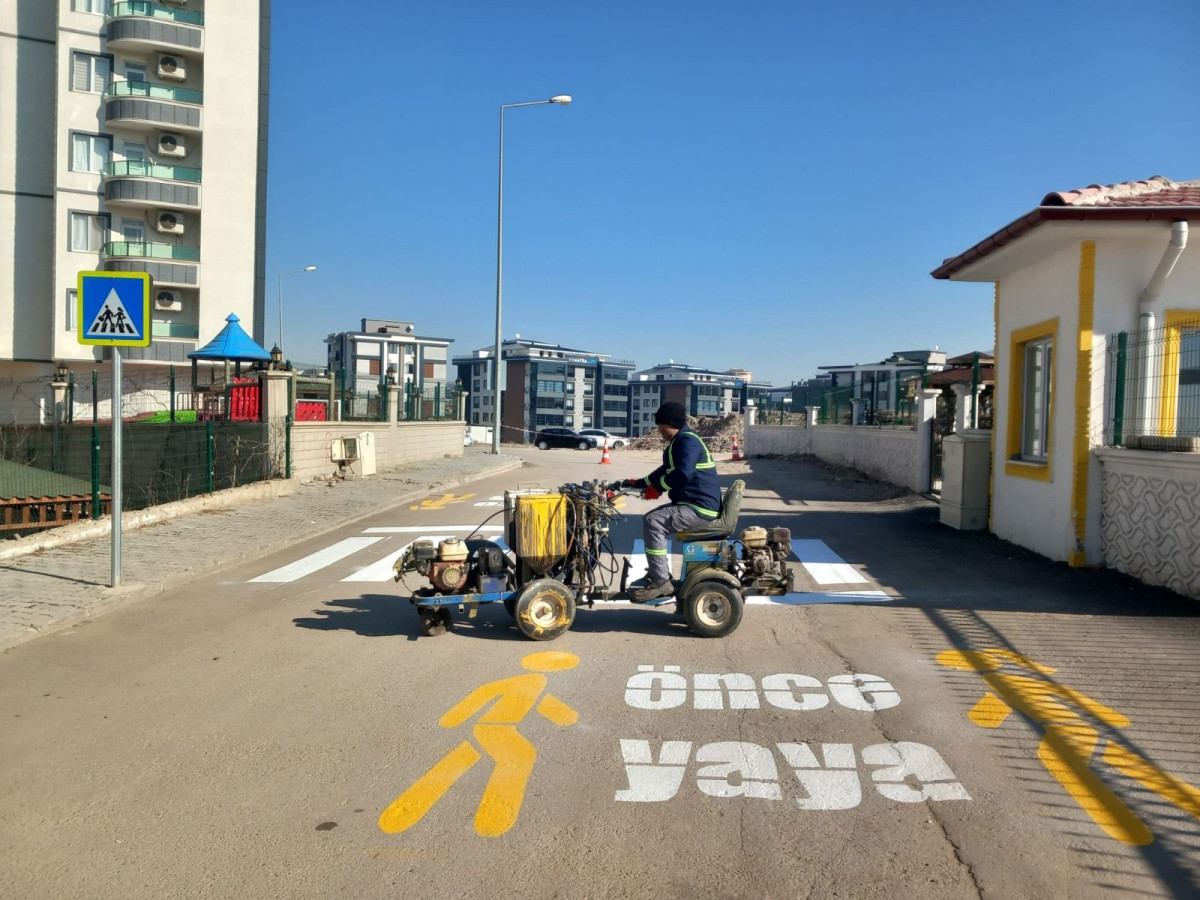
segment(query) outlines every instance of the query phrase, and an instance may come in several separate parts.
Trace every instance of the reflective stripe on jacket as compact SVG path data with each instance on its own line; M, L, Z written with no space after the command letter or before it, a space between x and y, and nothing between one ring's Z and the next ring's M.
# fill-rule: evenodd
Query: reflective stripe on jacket
M679 430L664 450L662 465L645 478L646 486L654 486L666 492L673 503L688 505L706 517L715 518L719 515L721 495L716 469L716 464L702 439L687 426Z

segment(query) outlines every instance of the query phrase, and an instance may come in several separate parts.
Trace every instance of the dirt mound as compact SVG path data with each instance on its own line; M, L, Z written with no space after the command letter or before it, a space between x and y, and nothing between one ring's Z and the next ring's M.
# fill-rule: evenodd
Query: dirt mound
M745 450L743 416L739 414L730 414L720 418L708 417L688 417L688 424L703 440L711 453L731 453L734 434L738 438L739 446ZM632 440L631 447L637 450L661 450L664 443L656 430Z

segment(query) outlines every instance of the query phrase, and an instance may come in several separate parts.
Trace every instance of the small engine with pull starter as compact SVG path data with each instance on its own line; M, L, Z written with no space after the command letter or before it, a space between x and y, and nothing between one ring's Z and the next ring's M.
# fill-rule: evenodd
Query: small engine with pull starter
M760 526L750 526L742 530L740 541L742 545L741 562L745 569L738 576L746 594L785 594L793 591L794 573L785 563L792 551L790 529L783 527L764 528Z

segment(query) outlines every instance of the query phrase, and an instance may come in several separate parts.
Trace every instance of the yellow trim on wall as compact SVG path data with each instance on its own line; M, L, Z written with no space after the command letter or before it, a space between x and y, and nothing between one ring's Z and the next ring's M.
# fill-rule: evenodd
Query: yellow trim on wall
M996 414L1000 399L998 395L999 375L998 339L999 325L1000 283L998 279L994 284L993 323L993 387L992 410L993 416L989 452L992 463L989 468L989 484L988 525L989 531L993 531L994 492L996 473L996 433L998 424Z
M1014 330L1010 334L1009 361L1010 365L1007 428L1005 447L1005 475L1050 483L1053 446L1054 392L1054 370L1057 366L1058 346L1057 334L1059 319L1055 318ZM1052 343L1051 367L1048 376L1050 380L1049 400L1047 414L1046 458L1044 462L1020 461L1023 405L1022 400L1024 393L1022 389L1023 367L1018 360L1023 358L1023 347L1029 341L1049 337Z
M1195 325L1200 319L1200 310L1177 310L1165 310L1163 333L1163 352L1160 379L1160 405L1158 435L1172 437L1176 435L1178 412L1178 394L1182 331L1183 325Z
M1080 567L1086 564L1085 544L1086 536L1090 450L1090 414L1092 383L1091 374L1095 288L1095 241L1082 241L1080 247L1078 287L1078 317L1076 351L1075 394L1071 507L1076 546L1068 556L1068 564L1073 567Z

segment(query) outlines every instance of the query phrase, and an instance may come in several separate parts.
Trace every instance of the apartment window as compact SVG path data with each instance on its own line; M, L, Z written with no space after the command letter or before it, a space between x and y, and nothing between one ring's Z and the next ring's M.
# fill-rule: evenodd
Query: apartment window
M126 62L124 66L126 80L132 82L147 82L147 71L144 65L136 63Z
M99 14L104 13L107 0L72 0L72 11Z
M125 160L136 161L145 161L148 157L145 143L130 141L124 141L122 145L122 154Z
M66 292L66 307L64 319L66 330L72 332L76 331L78 327L78 302L76 289L68 289Z
M76 212L70 212L70 250L81 252L98 252L106 241L109 228L109 219L107 215L101 215Z
M140 219L121 219L122 234L125 241L130 242L140 243L145 241L145 222Z
M79 52L73 52L72 79L72 90L84 92L100 93L105 90L110 80L112 62L110 57Z
M70 170L77 172L101 173L110 160L111 156L111 138L106 136L80 133L71 133L71 151Z

